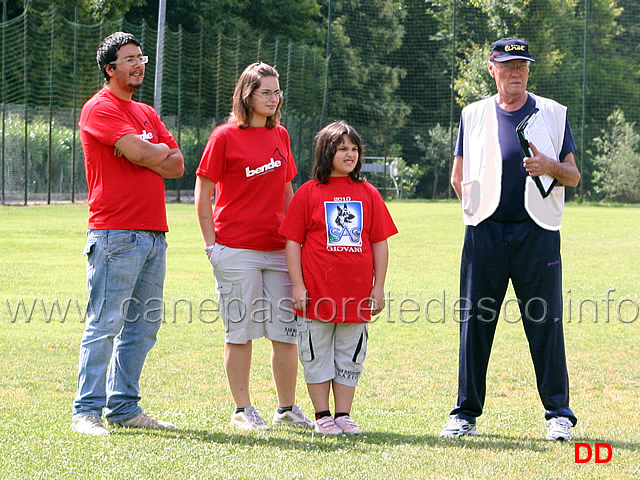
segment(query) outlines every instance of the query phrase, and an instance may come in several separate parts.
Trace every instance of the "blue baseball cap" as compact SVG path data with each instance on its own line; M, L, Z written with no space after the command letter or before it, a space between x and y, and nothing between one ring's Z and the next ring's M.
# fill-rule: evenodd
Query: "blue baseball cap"
M534 63L535 61L529 52L529 46L527 42L518 38L504 38L493 43L489 61L504 62L517 59L527 60Z

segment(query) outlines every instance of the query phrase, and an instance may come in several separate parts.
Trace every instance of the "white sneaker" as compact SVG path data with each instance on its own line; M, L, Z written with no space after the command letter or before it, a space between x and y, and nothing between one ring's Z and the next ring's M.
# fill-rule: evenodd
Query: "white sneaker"
M95 416L77 415L72 418L71 428L76 432L89 435L109 435L110 433L104 426L100 417Z
M167 430L175 430L176 426L168 422L160 421L155 419L147 414L141 413L135 417L126 421L122 422L115 422L112 424L119 427L142 428L146 429Z
M244 411L232 414L231 418L230 425L246 430L270 430L265 421L264 420L253 406L244 407Z
M547 421L547 429L548 427L546 438L551 441L570 441L572 437L571 436L570 430L573 426L573 424L569 418L565 417L554 417Z
M335 418L335 422L336 426L341 429L344 434L359 435L363 433L363 432L353 420L348 416L342 416Z
M287 411L280 414L276 408L272 421L273 425L289 425L304 428L313 428L314 426L313 422L306 416L298 406L294 404L291 411Z
M440 437L455 438L467 435L474 436L480 435L479 434L476 429L476 424L464 419L453 416L452 415L440 434Z

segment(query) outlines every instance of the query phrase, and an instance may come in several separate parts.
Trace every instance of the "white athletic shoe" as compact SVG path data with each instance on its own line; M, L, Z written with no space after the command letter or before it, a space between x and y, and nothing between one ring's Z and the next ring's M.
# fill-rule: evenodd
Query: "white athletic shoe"
M158 430L175 430L176 426L168 422L158 420L144 413L141 413L134 418L121 422L114 422L112 425L119 427L138 428Z
M270 430L270 429L264 420L253 406L244 407L244 411L232 414L230 424L231 425L244 430Z
M472 423L465 419L459 418L452 415L440 434L440 437L455 438L467 435L474 436L480 435L476 428L476 424Z
M570 441L572 437L571 436L570 430L573 426L573 425L570 419L566 417L554 417L547 421L547 432L546 439L552 441Z
M89 435L109 435L110 433L104 426L101 418L96 416L77 415L72 418L71 428L76 432Z
M287 411L279 414L277 408L274 414L272 421L273 425L287 425L310 429L314 427L313 423L302 411L298 406L294 404L291 411Z

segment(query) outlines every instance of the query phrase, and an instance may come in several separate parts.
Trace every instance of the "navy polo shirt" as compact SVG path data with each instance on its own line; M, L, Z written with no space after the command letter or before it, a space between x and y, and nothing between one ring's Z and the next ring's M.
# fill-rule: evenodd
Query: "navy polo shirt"
M490 218L503 222L520 222L530 219L524 205L525 180L528 175L523 165L524 153L520 145L516 132L516 127L535 107L535 99L529 94L525 105L516 111L507 111L495 104L498 123L498 136L503 160L502 165L501 194L499 205L496 210ZM559 158L563 159L569 154L576 150L575 144L567 116L563 144ZM461 117L457 143L454 156L463 156L463 126Z

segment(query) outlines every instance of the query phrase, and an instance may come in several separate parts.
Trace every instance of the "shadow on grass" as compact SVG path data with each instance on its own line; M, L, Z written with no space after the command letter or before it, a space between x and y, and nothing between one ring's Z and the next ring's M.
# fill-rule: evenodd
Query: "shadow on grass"
M517 451L544 452L550 450L563 443L572 450L575 442L582 442L592 444L603 442L609 443L614 450L623 450L636 451L640 450L640 443L626 442L579 437L570 442L550 442L543 438L525 438L486 434L476 437L465 437L453 439L444 439L432 434L415 435L370 431L358 436L322 436L306 430L278 428L270 431L246 432L211 431L188 429L181 429L173 431L154 431L134 429L123 429L111 430L116 435L152 435L184 441L191 441L220 444L255 446L267 446L284 449L294 449L302 451L333 451L337 448L358 451L367 451L372 446L406 446L444 448L462 448L472 450Z

